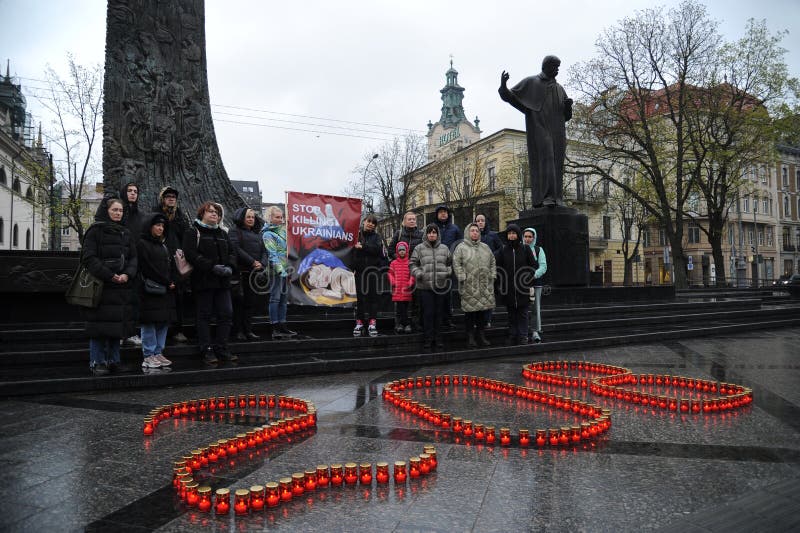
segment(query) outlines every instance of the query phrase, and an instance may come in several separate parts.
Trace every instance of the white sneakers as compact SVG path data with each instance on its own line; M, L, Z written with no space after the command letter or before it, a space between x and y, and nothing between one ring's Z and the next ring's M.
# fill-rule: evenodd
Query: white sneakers
M142 368L155 368L166 367L171 365L171 361L166 358L160 354L145 357L142 363Z

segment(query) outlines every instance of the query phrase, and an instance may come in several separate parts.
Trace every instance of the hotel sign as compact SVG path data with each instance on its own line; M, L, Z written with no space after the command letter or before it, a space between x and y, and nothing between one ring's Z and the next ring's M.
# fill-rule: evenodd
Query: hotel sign
M451 130L444 134L440 136L439 141L439 147L443 146L447 144L453 140L460 137L460 132L457 126L455 129Z

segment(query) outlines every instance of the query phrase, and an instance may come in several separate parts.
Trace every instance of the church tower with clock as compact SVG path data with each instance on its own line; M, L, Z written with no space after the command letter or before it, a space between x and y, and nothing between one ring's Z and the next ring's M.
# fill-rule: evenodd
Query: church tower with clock
M473 124L466 118L462 104L464 96L464 88L458 85L458 73L453 67L453 63L451 58L449 68L446 73L446 86L440 90L442 103L441 114L438 122L434 123L428 122L427 126L428 152L428 160L431 162L445 158L463 148L479 140L481 132L477 115Z

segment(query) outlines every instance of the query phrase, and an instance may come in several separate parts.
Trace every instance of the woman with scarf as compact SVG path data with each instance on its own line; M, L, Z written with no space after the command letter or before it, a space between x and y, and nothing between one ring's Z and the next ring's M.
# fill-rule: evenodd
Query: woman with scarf
M233 219L235 226L229 233L230 240L236 251L238 272L233 275L239 279L238 287L232 288L233 308L233 323L232 338L239 341L248 341L257 340L261 338L252 331L252 318L259 309L261 300L254 291L250 280L252 272L263 270L268 261L267 252L261 238L261 231L265 222L253 210L246 207L242 207L235 211Z
M182 247L187 261L194 267L191 276L191 285L196 305L196 326L201 355L205 363L212 365L217 364L219 359L235 361L239 358L230 352L227 345L232 319L232 306L230 290L230 282L236 263L234 251L227 234L220 226L223 216L223 207L218 203L207 201L200 206L191 229L185 233ZM216 316L216 337L212 344L210 324L212 316Z
M508 345L526 344L527 340L527 322L530 303L530 289L533 285L536 264L530 247L524 245L521 239L522 235L519 226L515 224L509 224L506 231L506 243L497 255L496 259L500 288L499 292L507 308L508 318Z

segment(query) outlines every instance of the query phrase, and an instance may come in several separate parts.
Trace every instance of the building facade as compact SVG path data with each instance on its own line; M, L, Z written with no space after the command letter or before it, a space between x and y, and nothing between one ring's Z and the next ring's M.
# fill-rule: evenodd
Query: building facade
M19 84L15 84L7 68L6 75L0 78L0 250L48 250L52 235L49 219L50 207L48 203L49 199L50 168L49 155L42 146L41 135L34 141L30 115L26 110L26 102Z
M229 180L232 186L250 208L260 212L262 203L262 195L257 181L247 181Z

